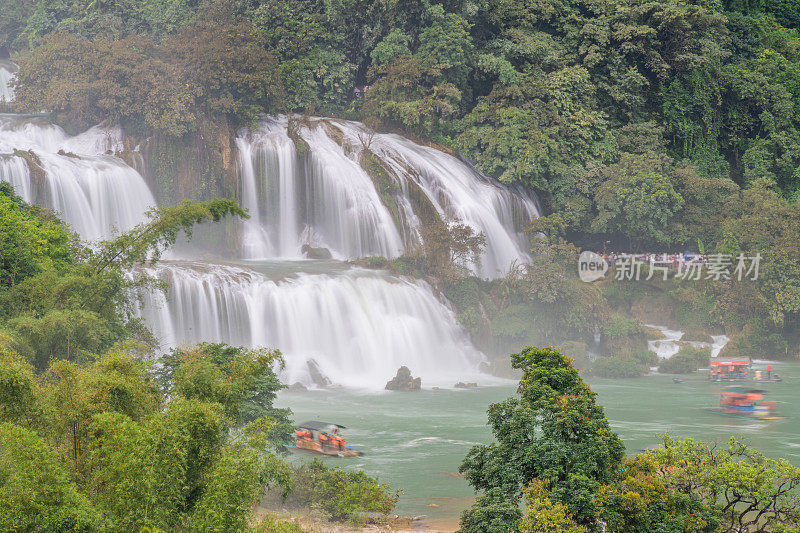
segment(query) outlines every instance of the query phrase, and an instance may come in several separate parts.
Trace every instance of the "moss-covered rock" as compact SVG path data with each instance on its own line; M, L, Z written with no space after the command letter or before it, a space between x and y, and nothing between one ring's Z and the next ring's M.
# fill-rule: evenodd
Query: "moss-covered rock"
M301 127L309 125L307 117L290 116L287 122L287 135L292 141L294 143L296 152L301 159L305 159L310 153L310 147L300 134Z
M311 259L323 260L332 259L332 255L329 249L322 247L313 247L305 243L301 248L301 253L303 253L306 258Z
M29 175L36 191L38 192L47 190L46 183L46 172L42 166L42 162L38 155L32 150L24 150L14 149L13 155L24 160L28 169Z
M359 159L360 166L371 179L380 198L382 203L390 213L399 233L403 235L405 225L402 220L396 197L400 191L400 187L398 179L392 170L383 163L378 156L368 149L364 149L360 152ZM408 241L407 235L403 237ZM411 244L406 241L406 245Z

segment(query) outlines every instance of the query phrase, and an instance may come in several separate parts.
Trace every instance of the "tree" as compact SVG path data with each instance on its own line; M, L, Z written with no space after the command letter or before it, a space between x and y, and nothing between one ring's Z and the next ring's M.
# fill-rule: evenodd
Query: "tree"
M683 199L673 186L670 179L661 172L653 169L654 161L624 153L620 162L604 169L602 181L598 184L594 199L597 209L597 216L593 223L595 231L610 233L621 233L638 243L649 240L662 244L669 243L673 238L668 230L673 218L684 204Z
M221 344L204 343L194 347L176 349L162 357L159 378L167 394L186 398L219 403L234 426L238 427L262 418L269 418L274 423L268 432L269 440L277 445L291 442L292 425L289 419L291 410L272 407L278 391L285 387L278 379L274 369L283 368L283 358L278 350L237 348Z
M477 445L471 449L459 469L474 488L483 491L495 491L494 497L516 502L523 489L536 480L542 480L550 484L550 501L564 504L579 524L592 524L596 511L593 501L600 484L611 482L623 457L624 448L620 439L610 428L601 408L595 402L595 395L581 379L570 360L554 348L528 348L512 356L512 366L524 372L518 389L520 397L493 404L489 408L489 424L498 442L487 445ZM462 516L462 521L469 522L474 514L480 512L476 506Z
M562 68L551 72L526 75L517 87L497 87L486 97L481 100L464 119L464 127L456 142L457 146L476 161L481 170L505 182L520 182L550 195L555 205L562 208L568 198L574 194L575 183L590 163L608 159L613 147L604 114L595 108L595 91L588 71L580 66Z
M8 531L93 531L100 523L100 515L70 481L69 473L41 436L30 430L10 423L0 423L0 494L3 504L0 508L0 529Z
M430 136L441 132L441 120L456 117L462 96L461 91L442 77L443 65L426 66L417 56L409 55L395 56L386 66L377 66L371 70L372 84L367 92L363 110L366 116L377 120L390 127L395 127L418 134Z
M727 447L718 447L690 439L678 440L665 437L663 446L646 453L643 460L652 462L666 486L677 493L700 498L707 507L717 507L721 513L722 519L717 531L732 533L736 531L779 531L783 528L796 528L800 514L800 470L784 459L776 460L768 458L736 438L731 438Z
M293 485L289 466L269 449L279 444L270 440L287 421L262 418L233 431L234 422L218 399L185 396L173 388L169 403L163 403L148 366L123 353L107 353L97 362L79 366L61 361L54 363L48 371L36 379L32 367L3 351L0 361L11 364L0 375L1 382L11 386L0 395L0 491L6 503L0 511L0 523L17 526L26 520L49 531L110 529L138 530L144 527L170 529L190 523L201 529L221 522L237 528L249 521L253 503L269 485L280 485L286 495ZM220 390L228 385L226 376L217 375L208 382L211 389ZM233 360L230 369L248 362ZM11 422L29 424L25 430ZM283 409L273 411L285 417Z
M154 340L137 315L139 290L160 290L162 284L134 267L146 263L153 264L181 234L191 236L193 226L208 221L218 221L228 216L248 216L234 201L217 199L194 203L187 201L175 206L156 208L149 213L149 221L89 251L70 235L66 227L45 210L27 205L19 198L0 195L0 209L7 208L6 225L0 233L0 242L16 248L9 251L11 262L0 264L0 280L4 275L8 285L0 284L0 300L3 311L3 322L18 352L33 362L39 371L44 371L52 359L83 360L104 352L118 341L135 340L154 346Z
M274 57L267 52L265 38L246 22L201 20L192 26L166 38L161 42L145 36L134 35L119 39L96 37L90 40L71 33L61 32L48 34L33 51L22 58L15 86L15 104L22 110L52 110L60 121L76 128L85 128L107 120L121 121L176 137L198 130L205 121L231 121L234 125L250 123L260 112L278 108L283 96Z
M524 494L526 505L526 511L519 524L519 533L586 533L587 529L576 524L570 515L566 507L558 503L554 504L548 499L548 494L541 480L536 480L524 490Z
M67 269L72 260L70 246L71 236L67 228L59 221L40 208L29 206L16 195L8 183L0 183L0 287L11 287L38 273L52 269L63 272Z
M680 533L711 533L717 531L721 521L721 512L713 502L704 501L698 494L684 492L668 485L652 460L647 454L642 454L627 461L615 482L604 486L598 491L597 503L601 519L605 522L610 533L634 531L658 531Z

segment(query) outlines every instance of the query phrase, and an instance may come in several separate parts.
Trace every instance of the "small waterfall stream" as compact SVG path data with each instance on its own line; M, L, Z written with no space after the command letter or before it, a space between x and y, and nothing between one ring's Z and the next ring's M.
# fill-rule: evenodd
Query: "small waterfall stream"
M11 102L14 98L14 92L10 84L15 71L16 71L16 66L8 60L0 60L0 104Z
M685 332L678 330L672 330L664 326L649 324L645 326L659 330L664 336L664 338L655 340L648 340L648 349L656 354L659 359L668 359L680 351L681 345L685 344L697 348L702 348L709 347L711 350L711 357L714 358L718 356L721 351L730 339L725 335L711 335L712 343L696 341L681 341Z

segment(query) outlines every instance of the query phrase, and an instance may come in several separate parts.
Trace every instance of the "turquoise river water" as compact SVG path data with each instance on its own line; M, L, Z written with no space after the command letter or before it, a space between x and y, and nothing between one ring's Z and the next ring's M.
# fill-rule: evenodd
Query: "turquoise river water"
M457 473L459 463L473 444L491 442L491 435L486 425L486 409L489 404L504 399L515 392L515 383L467 390L425 390L418 392L362 392L346 389L302 392L281 392L278 404L292 408L296 422L313 419L334 422L347 426L345 436L352 445L365 452L364 457L349 459L327 458L328 464L361 469L403 491L396 511L401 514L426 515L433 519L453 519L472 503L473 491ZM701 382L673 383L672 376L652 375L636 379L616 380L591 378L589 382L613 427L621 436L630 454L659 442L659 435L683 436L724 443L732 435L742 435L751 444L772 457L783 457L800 466L800 417L794 415L794 407L800 403L800 363L778 362L773 365L785 381L758 385L767 392L766 399L777 401L783 420L759 421L729 417L709 410L718 403L717 393L724 385ZM702 378L706 374L700 373L692 378Z

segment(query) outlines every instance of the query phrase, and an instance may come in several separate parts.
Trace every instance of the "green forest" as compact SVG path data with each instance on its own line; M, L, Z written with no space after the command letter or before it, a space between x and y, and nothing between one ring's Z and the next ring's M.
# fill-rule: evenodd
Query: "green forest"
M292 441L292 412L274 406L284 361L280 351L204 343L173 350L152 364L158 343L137 312L143 290L164 290L164 284L138 267L152 264L198 225L228 231L227 221L249 217L232 196L230 153L234 131L272 113L300 121L315 116L349 119L457 155L491 178L536 192L544 212L527 229L533 259L490 282L462 267L486 245L485 236L432 217L422 229L424 243L398 258L364 257L357 264L426 280L448 300L478 349L490 355L493 372L520 379L517 395L488 407L493 444L473 446L459 470L479 496L460 518L461 532L584 533L601 531L655 533L756 531L790 533L800 532L800 471L786 460L767 457L736 437L721 446L665 436L661 447L630 457L583 377L640 377L658 361L646 342L661 335L643 324L664 323L686 331L686 340L707 341L712 333L729 335L723 356L789 360L800 358L800 1L780 0L0 0L0 55L20 65L12 85L17 97L0 112L46 113L70 134L101 123L118 123L131 139L151 138L159 204L143 224L108 241L86 244L48 209L28 204L6 183L0 189L0 531L250 531L302 533L302 526L269 513L254 513L254 504L268 490L286 501L320 510L328 521L353 525L393 512L400 493L367 474L314 462L298 467L285 459L281 445ZM580 250L695 253L761 256L760 275L755 279L581 283L574 274ZM688 375L707 364L708 352L685 346L660 372ZM595 361L586 349L595 334L603 339ZM370 174L382 173L381 163L362 163ZM15 153L36 167L34 152Z

